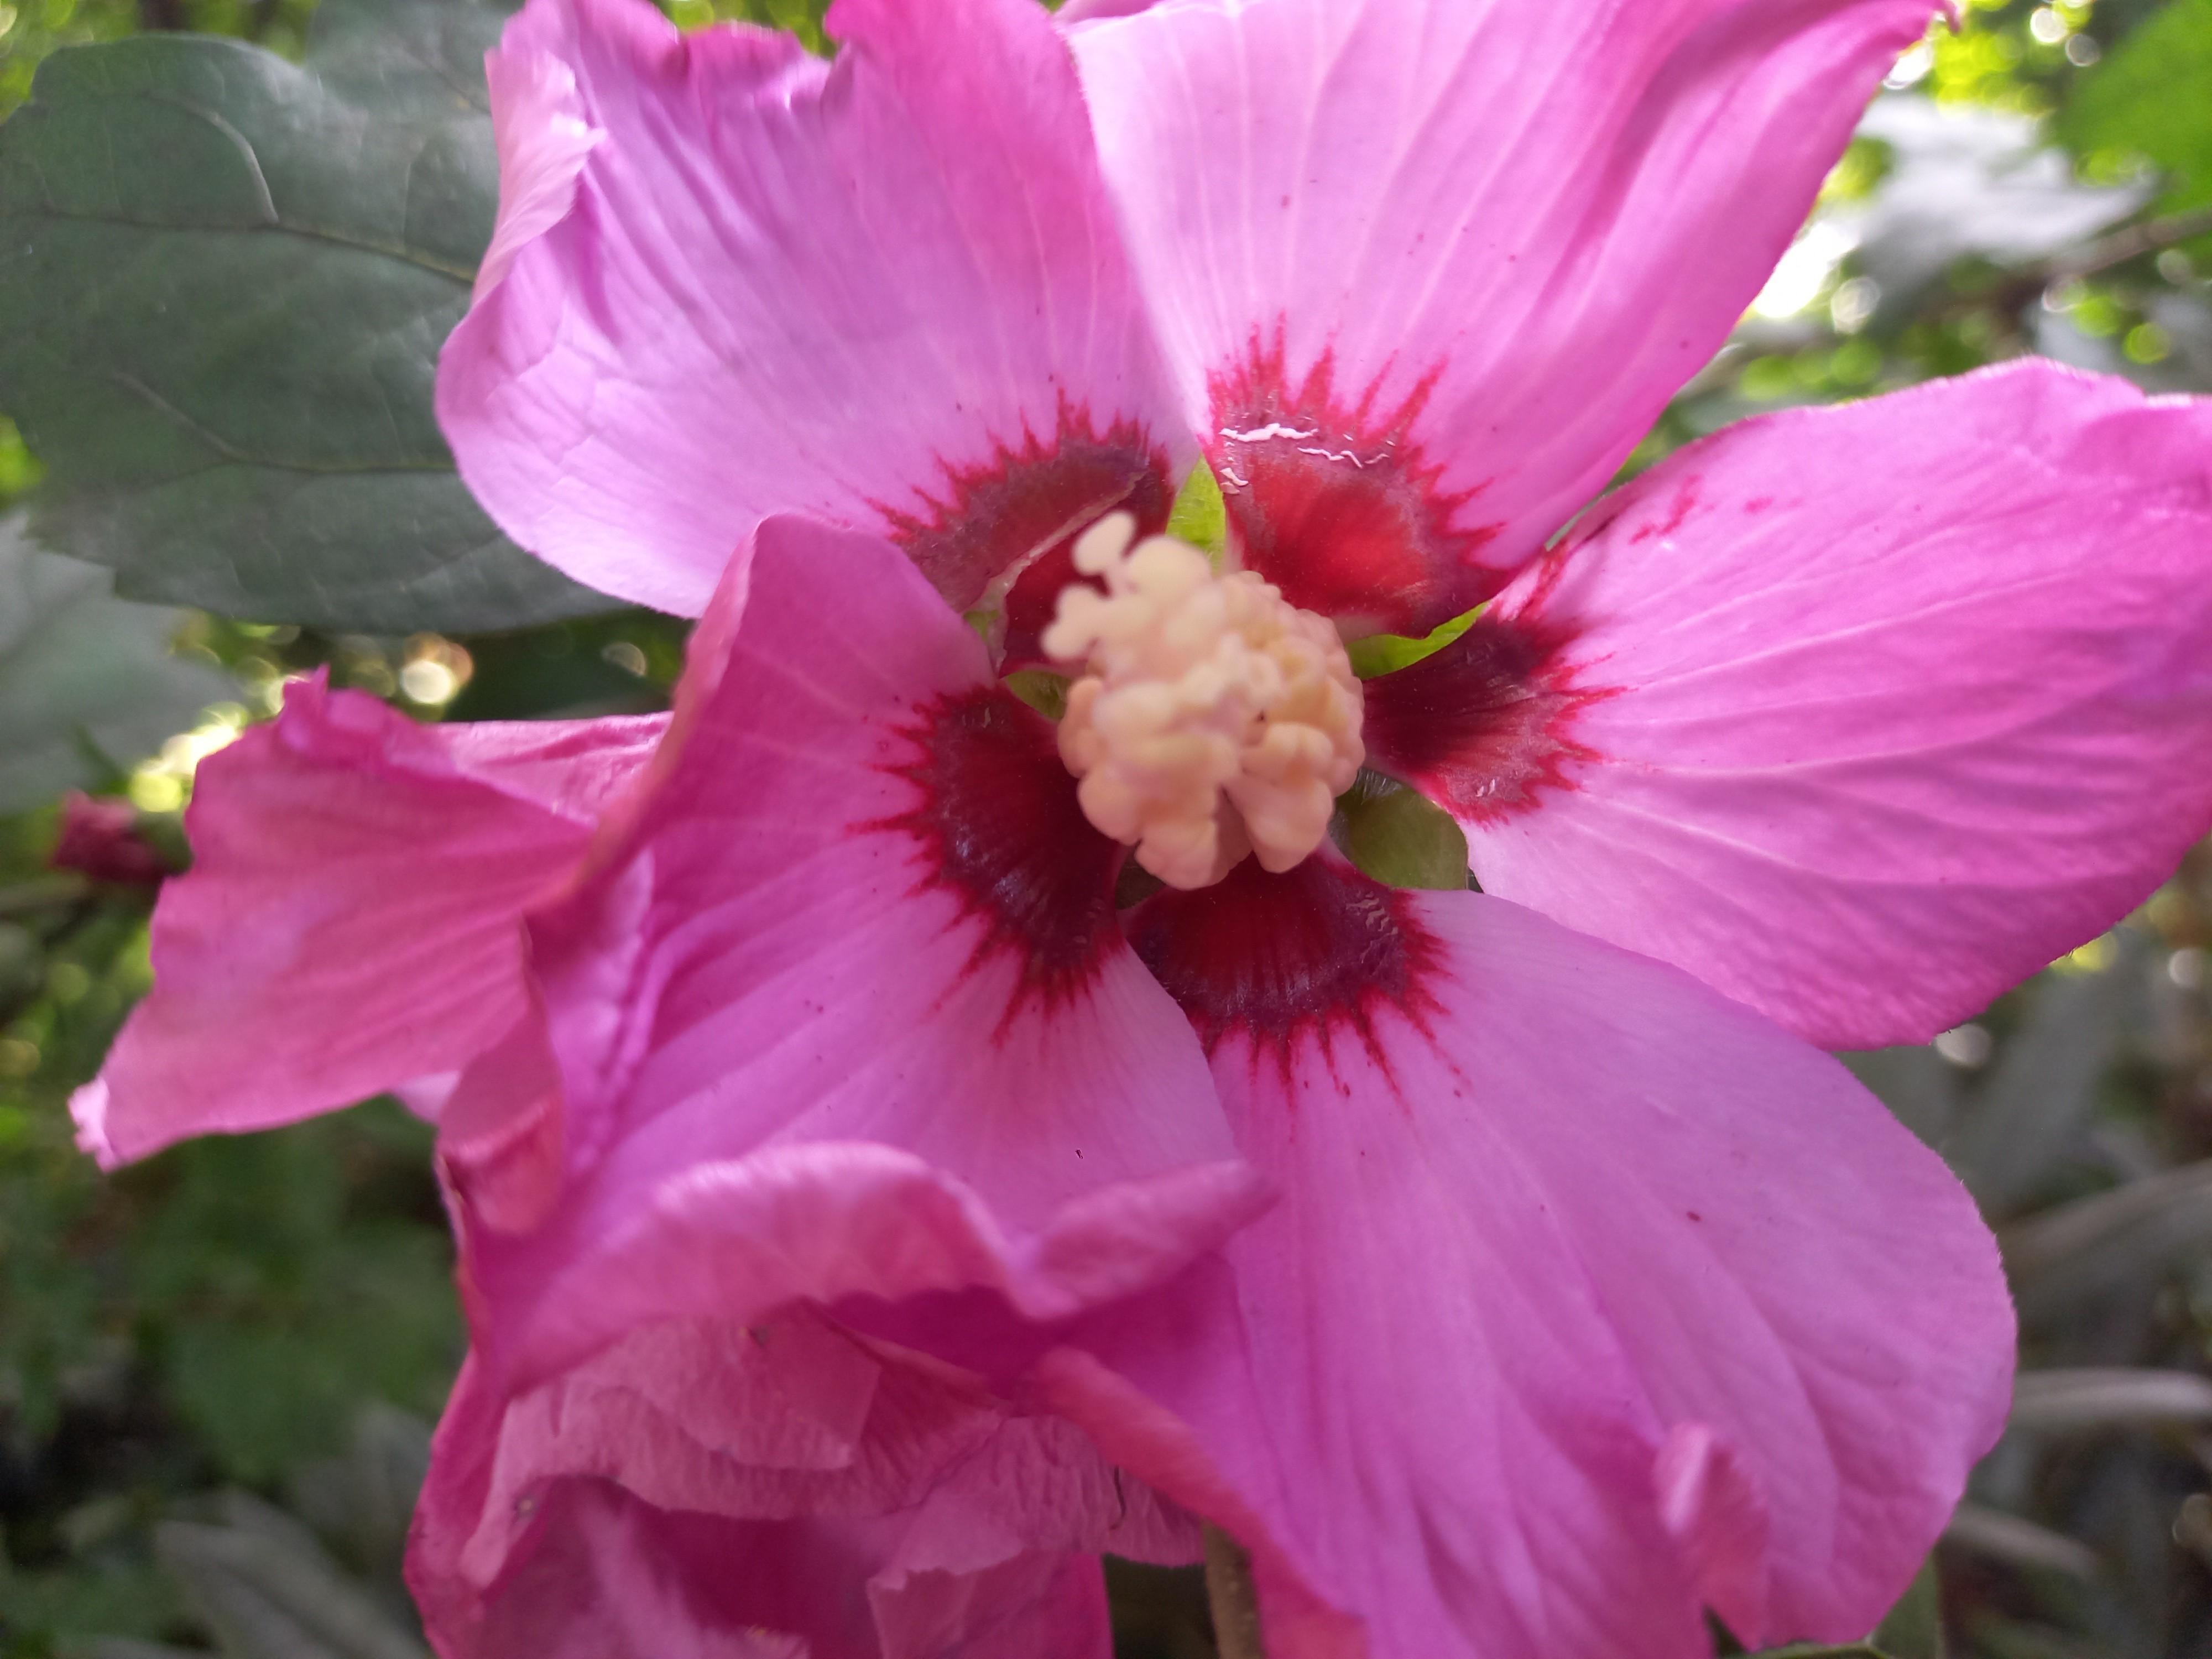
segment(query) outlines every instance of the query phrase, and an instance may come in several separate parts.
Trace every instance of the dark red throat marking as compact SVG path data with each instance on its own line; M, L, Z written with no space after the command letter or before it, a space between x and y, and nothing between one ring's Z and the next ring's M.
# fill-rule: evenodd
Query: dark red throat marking
M1595 752L1569 736L1575 712L1601 694L1575 690L1560 655L1570 635L1544 629L1527 617L1496 619L1486 614L1457 640L1418 664L1364 682L1363 732L1370 765L1422 791L1455 817L1472 823L1504 818L1534 805L1541 790L1572 787L1562 769L1571 761L1595 759Z
M1081 530L1118 507L1133 512L1145 535L1164 528L1173 496L1167 458L1139 422L1124 417L1098 432L1089 410L1062 403L1055 431L1047 439L1025 431L1018 446L1000 442L989 459L969 466L947 466L943 498L925 495L919 512L876 504L890 526L890 533L956 611L970 609L993 581L1018 561L1042 548L1069 544Z
M1473 562L1496 528L1460 525L1478 489L1447 493L1440 488L1441 470L1408 434L1430 396L1433 374L1393 410L1377 410L1378 382L1347 406L1335 394L1333 359L1326 353L1294 388L1287 381L1284 330L1279 324L1272 347L1255 333L1245 361L1209 377L1212 422L1208 453L1248 565L1279 587L1291 604L1326 616L1364 622L1382 631L1419 636L1469 608L1495 589L1498 579Z
M1441 945L1419 921L1408 893L1390 889L1322 854L1281 875L1270 875L1249 859L1218 884L1192 891L1165 890L1139 906L1127 920L1130 941L1139 957L1185 1011L1209 1052L1232 1035L1248 1038L1255 1058L1272 1053L1287 1077L1309 1041L1328 1057L1340 1038L1356 1039L1378 1064L1387 1065L1375 1026L1378 1017L1393 1009L1421 1030L1440 1006L1429 987L1442 962Z
M963 915L981 919L986 933L969 966L971 972L1002 952L1016 957L1022 970L1008 1019L1035 1000L1051 1008L1088 988L1105 953L1120 944L1111 895L1123 849L1090 824L1079 803L1076 785L1059 757L1054 726L1002 688L994 684L921 709L917 723L904 732L916 749L913 760L888 769L915 783L921 797L911 812L869 828L904 830L921 842L921 887L943 889L957 896Z

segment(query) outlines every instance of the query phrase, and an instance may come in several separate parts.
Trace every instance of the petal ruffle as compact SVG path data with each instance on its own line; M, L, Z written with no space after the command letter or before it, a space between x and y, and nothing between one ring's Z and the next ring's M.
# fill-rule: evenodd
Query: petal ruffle
M2033 361L1848 407L1752 420L1681 453L1594 511L1594 527L1502 599L1462 648L1368 685L1373 763L1421 786L1461 817L1484 890L1531 905L1578 929L1676 963L1826 1048L1923 1042L2108 926L2149 894L2212 819L2212 401L2145 400L2133 387ZM1483 696L1468 665L1486 655L1500 672Z
M894 536L960 608L1010 566L1120 503L1157 522L1188 450L1100 182L1080 91L1066 46L1031 0L841 0L830 21L846 45L834 68L808 57L791 38L735 26L682 37L641 0L532 0L492 58L507 194L492 279L444 349L439 413L468 484L509 535L583 582L665 610L696 615L726 562L763 515L799 510Z
M1019 1414L945 1368L905 1362L803 1309L749 1327L726 1319L652 1327L519 1399L500 1401L471 1363L442 1426L410 1549L410 1576L433 1636L447 1659L536 1659L541 1655L615 1659L785 1653L914 1659L1108 1651L1097 1550L1185 1559L1195 1544L1194 1523L1109 1468L1067 1425Z
M1157 1282L1249 1217L1259 1196L1227 1133L1202 1054L1183 1018L1120 939L1110 894L1121 850L1085 822L1048 724L996 686L979 640L890 543L789 518L766 521L701 626L653 782L576 896L532 919L532 953L563 1101L562 1189L544 1224L523 1230L465 1200L489 1361L546 1376L643 1322L711 1312L746 1318L793 1300L988 1288L1031 1316L1056 1318ZM448 1115L471 1109L465 1081Z
M1957 1182L1834 1062L1691 979L1488 896L1396 893L1313 860L1286 878L1236 875L1217 888L1154 900L1132 927L1137 946L1212 1038L1212 1067L1243 1146L1284 1191L1279 1205L1229 1243L1249 1372L1202 1342L1161 1341L1139 1322L1084 1345L1194 1431L1184 1444L1060 1364L1050 1396L1144 1480L1203 1513L1224 1514L1215 1475L1272 1528L1266 1543L1326 1601L1364 1620L1372 1654L1522 1659L1688 1659L1710 1652L1698 1604L1715 1606L1747 1643L1861 1637L1908 1580L2004 1418L2012 1355L2012 1316L1993 1243ZM1231 981L1216 967L1224 938L1273 947L1257 975ZM1323 1630L1270 1648L1285 1659L1343 1651Z
M100 1075L74 1102L84 1144L107 1165L135 1158L190 1134L264 1127L339 1106L417 1079L459 1070L507 1035L526 1011L520 914L574 871L599 813L637 772L666 724L658 718L446 727L422 726L372 698L310 681L290 688L283 714L203 763L187 819L196 865L165 886L153 922L154 988L128 1020Z
M550 52L525 48L487 54L486 65L499 165L499 207L493 238L479 265L472 297L479 299L502 280L517 252L559 223L573 208L577 180L586 157L605 135L585 120L574 76L565 63Z
M1080 26L1073 35L1109 180L1191 422L1204 438L1250 562L1304 608L1419 635L1486 595L1601 489L1673 392L1717 349L1787 245L1881 73L1929 21L1931 0L1612 0L1567 12L1539 0L1278 0L1245 6L1202 0Z

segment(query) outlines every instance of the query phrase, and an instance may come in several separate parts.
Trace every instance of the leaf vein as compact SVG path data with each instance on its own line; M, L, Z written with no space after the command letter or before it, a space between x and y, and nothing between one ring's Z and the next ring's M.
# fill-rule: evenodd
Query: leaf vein
M368 476L389 474L452 472L451 461L394 461L355 464L318 463L292 460L253 453L234 445L218 433L183 411L131 374L112 370L106 376L193 435L229 464L319 476Z

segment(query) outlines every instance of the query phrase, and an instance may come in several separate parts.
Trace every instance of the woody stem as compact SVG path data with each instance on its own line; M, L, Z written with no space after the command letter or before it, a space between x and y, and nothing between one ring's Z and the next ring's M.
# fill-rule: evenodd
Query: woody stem
M1219 1659L1267 1659L1249 1554L1225 1532L1209 1522L1204 1531L1206 1577Z

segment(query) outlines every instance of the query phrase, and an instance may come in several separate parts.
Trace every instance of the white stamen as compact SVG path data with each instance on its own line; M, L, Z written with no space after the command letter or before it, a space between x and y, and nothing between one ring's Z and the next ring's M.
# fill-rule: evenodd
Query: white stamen
M1217 573L1198 550L1164 536L1132 544L1135 521L1126 513L1110 515L1080 538L1073 558L1079 572L1106 579L1106 595L1081 584L1066 588L1042 644L1049 656L1088 669L1071 687L1058 738L1061 758L1078 779L1085 814L1103 833L1136 848L1137 861L1171 886L1191 890L1217 882L1249 851L1268 871L1287 871L1312 852L1325 836L1335 796L1349 787L1364 760L1361 688L1332 623L1285 603L1279 590L1250 572Z

